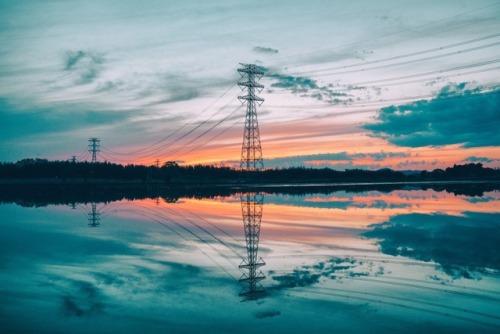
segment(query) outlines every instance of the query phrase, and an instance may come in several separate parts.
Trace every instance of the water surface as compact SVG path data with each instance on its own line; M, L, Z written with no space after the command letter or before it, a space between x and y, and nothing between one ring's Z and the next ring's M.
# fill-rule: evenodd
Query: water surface
M102 202L89 199L67 205L22 201L0 205L0 286L2 297L0 308L0 332L93 333L174 333L223 332L301 333L305 332L400 333L442 332L447 333L494 333L500 331L500 192L492 191L461 195L445 191L415 189L383 191L336 191L325 193L294 195L248 193L199 199L187 198L148 198Z

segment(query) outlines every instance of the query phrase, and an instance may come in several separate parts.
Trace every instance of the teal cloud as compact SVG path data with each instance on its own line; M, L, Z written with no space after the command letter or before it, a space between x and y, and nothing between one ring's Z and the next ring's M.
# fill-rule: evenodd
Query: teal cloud
M412 154L401 152L383 152L385 151L370 153L353 153L353 154L343 151L344 152L307 155L302 155L267 159L265 164L269 167L281 167L285 166L304 167L312 167L311 161L320 162L324 162L324 164L319 166L332 167L331 162L337 161L345 163L341 166L345 168L360 168L360 166L352 164L355 160L368 158L376 162L382 162L389 158L401 158L410 157ZM374 164L372 165L366 165L365 168L374 169L382 168L380 164ZM318 167L317 163L313 166Z
M63 103L48 105L39 105L29 104L15 100L5 99L0 96L0 122L2 126L0 133L0 140L7 148L7 144L14 145L18 148L22 145L29 145L28 149L8 149L0 150L0 161L13 161L28 157L36 152L44 152L49 148L54 149L55 145L64 150L74 150L76 145L80 151L82 144L86 145L78 135L69 135L73 132L77 133L83 130L87 130L89 134L94 133L94 129L104 125L109 126L124 123L134 112L133 110L119 111L100 109L87 105L71 103Z
M432 261L438 264L443 271L454 278L477 278L478 274L485 273L487 269L500 270L500 257L497 250L500 243L500 236L496 222L499 222L499 214L466 212L461 216L454 216L442 214L408 214L391 217L388 221L381 224L372 225L373 230L367 232L363 235L369 238L378 239L377 243L383 253L394 256L402 256L426 262Z
M490 163L495 161L497 159L491 159L486 157L482 157L470 156L463 160L465 161L475 163Z
M303 96L308 96L314 99L335 105L342 104L349 104L353 102L352 96L343 91L335 90L333 84L323 85L319 85L317 81L309 77L303 76L297 76L285 74L265 68L266 77L273 79L275 81L270 86L272 92L272 88L279 88L288 90L295 94L300 94Z
M478 89L470 90L465 89L465 84L446 86L435 99L416 101L406 105L390 106L380 109L376 123L364 124L364 128L371 131L373 136L388 140L391 144L408 147L439 146L444 145L459 144L463 147L500 146L500 133L498 129L498 123L500 119L500 90L482 92Z
M90 52L86 51L79 50L77 51L67 51L65 55L64 62L64 70L71 73L75 76L75 84L80 85L89 84L96 80L99 76L103 68L104 60L103 55Z

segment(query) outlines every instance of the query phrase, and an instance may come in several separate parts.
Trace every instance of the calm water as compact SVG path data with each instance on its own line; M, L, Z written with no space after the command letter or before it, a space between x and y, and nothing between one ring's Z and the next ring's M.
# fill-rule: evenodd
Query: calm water
M343 191L302 196L249 194L200 200L184 198L172 203L161 199L126 200L107 203L77 203L73 205L23 206L12 204L0 204L0 290L0 333L197 333L203 331L207 333L296 333L324 331L342 333L499 333L500 326L500 192L487 192L480 196L455 195L444 191L424 190L396 190L389 192L370 191L354 193Z

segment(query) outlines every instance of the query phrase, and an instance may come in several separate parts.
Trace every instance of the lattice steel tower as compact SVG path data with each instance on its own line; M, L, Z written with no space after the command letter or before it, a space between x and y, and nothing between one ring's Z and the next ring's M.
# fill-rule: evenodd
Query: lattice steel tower
M88 150L91 154L92 152L92 163L96 163L97 161L97 152L100 152L100 140L97 138L89 138L88 142L89 140Z
M244 67L238 69L238 72L242 75L242 79L246 77L247 81L238 82L238 85L242 87L246 87L247 95L237 97L241 100L246 100L247 106L243 139L240 168L248 170L256 170L264 168L257 114L257 107L256 102L262 103L265 100L255 95L255 89L257 88L259 92L265 87L255 81L258 80L264 75L264 71L259 67L253 64L239 64Z
M265 278L265 275L258 269L266 264L261 258L258 258L258 252L263 205L263 195L257 194L247 194L241 197L242 215L245 233L247 253L247 259L242 261L242 262L238 268L247 270L240 279L240 282L248 284L244 291L239 295L246 298L243 301L257 300L265 295L265 291L259 282Z
M95 202L93 202L91 203L92 211L88 213L88 221L90 222L87 224L91 227L98 227L100 224L100 213L97 209L97 206Z

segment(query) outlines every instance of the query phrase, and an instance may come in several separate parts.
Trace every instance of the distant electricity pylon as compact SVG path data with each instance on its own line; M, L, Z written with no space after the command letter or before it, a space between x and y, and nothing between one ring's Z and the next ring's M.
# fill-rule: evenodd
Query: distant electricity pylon
M258 122L256 101L260 104L265 100L255 95L255 88L257 88L259 92L265 87L255 81L258 80L264 75L264 71L259 67L253 64L239 64L244 67L238 69L243 78L247 76L247 81L238 82L238 85L242 87L246 87L247 95L237 97L241 100L246 100L247 106L241 156L241 161L240 168L247 170L257 170L264 167Z
M96 163L97 161L97 153L100 152L100 140L97 138L89 138L88 142L89 140L88 150L91 154L92 152L92 163Z
M242 216L244 225L247 255L247 259L242 262L239 266L240 269L245 269L249 272L243 274L239 281L248 284L247 288L239 295L246 298L243 301L257 300L265 295L265 289L258 283L265 278L264 274L258 269L266 264L261 258L258 258L258 252L263 205L263 195L257 194L247 194L241 197Z

